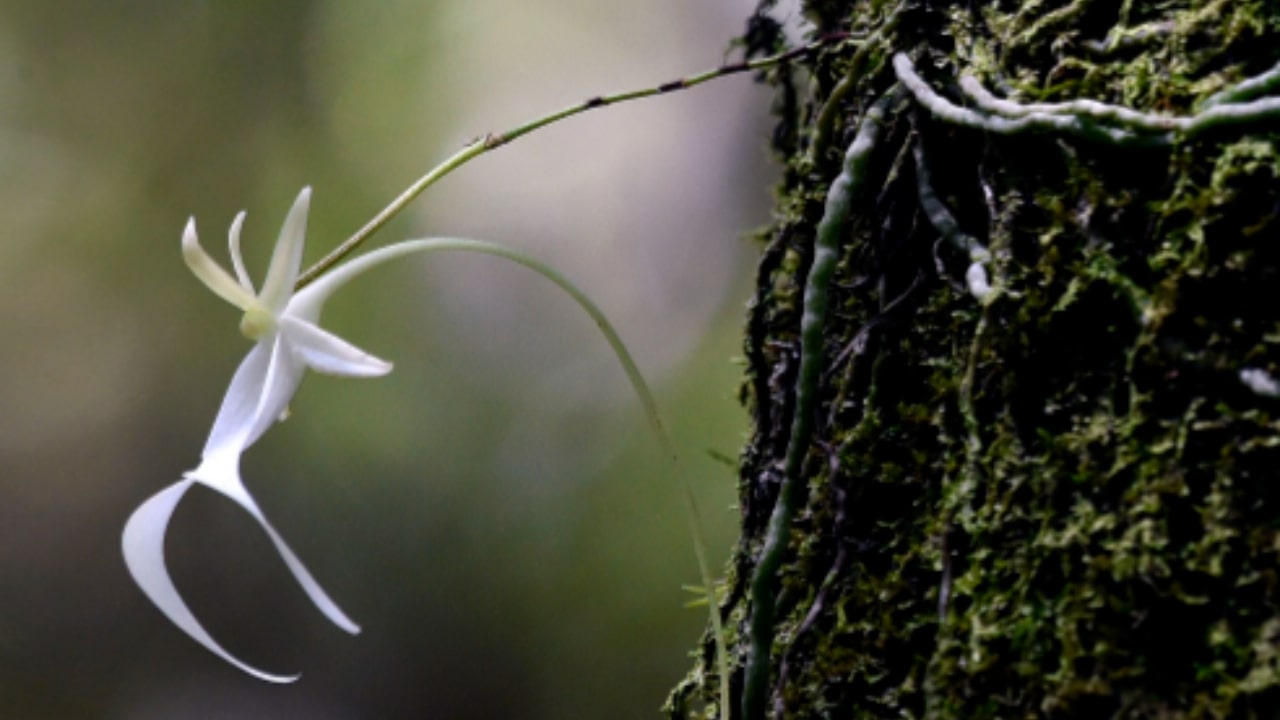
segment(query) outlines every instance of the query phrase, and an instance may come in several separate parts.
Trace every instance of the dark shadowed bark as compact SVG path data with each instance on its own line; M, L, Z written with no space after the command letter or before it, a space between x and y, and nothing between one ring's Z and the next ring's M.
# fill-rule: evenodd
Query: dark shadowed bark
M777 88L775 148L785 165L773 225L762 233L756 293L744 330L749 369L741 394L755 425L740 462L741 533L722 602L732 661L733 717L749 715L795 718L1207 718L1280 716L1280 316L1280 114L1280 79L1266 79L1280 57L1280 3L1270 0L1006 0L972 3L932 0L812 0L805 8L819 35L848 31L852 37L767 78ZM672 716L713 714L717 682L709 636L692 674L672 695ZM745 36L749 54L784 49L766 0ZM831 281L813 285L822 232L834 233ZM772 525L780 562L759 575ZM1020 108L1000 101L1049 104L1081 99L1109 104ZM885 112L877 134L869 131L868 112L877 101ZM859 135L865 143L853 168L841 158ZM816 368L811 392L797 379L806 360ZM789 521L778 507L788 497L796 503ZM841 201L850 211L842 223L831 218Z

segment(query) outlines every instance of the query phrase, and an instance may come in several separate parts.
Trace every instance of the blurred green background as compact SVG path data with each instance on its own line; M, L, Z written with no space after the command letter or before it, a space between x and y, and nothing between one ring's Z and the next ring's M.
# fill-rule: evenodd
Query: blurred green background
M493 258L437 254L364 276L329 303L324 325L397 366L388 378L349 381L309 374L291 410L245 457L244 478L284 536L364 633L353 638L328 625L294 584L260 530L232 504L201 487L182 502L169 535L169 566L194 611L231 652L266 670L304 674L295 686L269 686L239 673L177 631L131 584L119 552L121 525L136 505L195 465L226 385L249 344L236 332L239 315L188 274L178 253L181 227L194 214L206 248L225 260L225 232L236 211L249 209L243 243L252 275L260 279L284 214L302 185L314 186L307 261L340 242L422 172L470 140L597 94L653 84L719 64L756 0L438 0L432 2L0 1L0 368L0 718L650 718L683 672L706 616L680 585L699 582L678 489L613 358L586 316L545 281ZM739 331L755 252L741 234L767 219L769 94L742 76L674 95L591 112L484 156L431 190L371 244L434 234L476 237L515 245L561 269L595 297L638 356L698 487L717 570L734 539L734 474L707 451L736 456L747 421L737 402Z

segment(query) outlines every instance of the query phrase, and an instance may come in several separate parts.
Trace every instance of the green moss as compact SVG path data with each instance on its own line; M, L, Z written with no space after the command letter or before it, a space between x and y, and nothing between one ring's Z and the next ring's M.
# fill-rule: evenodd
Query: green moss
M785 568L774 666L787 665L776 689L787 718L1273 717L1280 709L1280 403L1253 393L1238 380L1244 366L1280 373L1280 243L1274 242L1280 205L1278 133L1265 128L1220 130L1167 150L1119 150L1051 136L1004 138L946 126L903 109L874 163L882 183L869 217L848 240L833 291L817 438L806 467L809 491ZM922 66L939 83L969 71L1017 100L1055 101L1087 97L1150 111L1187 114L1210 94L1275 64L1280 43L1280 5L1259 0L1133 0L1123 3L1001 0L970 11L970 3L911 2L875 57L903 49L933 59ZM748 609L744 591L775 492L792 411L799 305L823 194L836 168L803 152L814 121L856 48L821 57L814 91L785 122L798 129L800 149L788 163L749 321L747 399L756 425L741 464L743 527L729 604L737 644ZM928 143L936 188L965 231L991 247L998 299L982 308L957 285L965 261L936 240L918 207L910 164L898 160L915 136ZM832 124L836 142L892 76L878 61L863 66ZM832 23L838 8L856 31L889 15L885 2L826 2L813 9ZM712 662L705 647L678 700L713 697L698 673ZM922 272L925 279L897 316L881 314Z

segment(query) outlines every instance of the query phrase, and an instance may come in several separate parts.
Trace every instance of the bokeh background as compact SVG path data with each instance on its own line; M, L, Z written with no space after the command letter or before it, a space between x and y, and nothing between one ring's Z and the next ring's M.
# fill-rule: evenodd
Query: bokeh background
M249 347L237 332L238 314L188 274L178 254L181 227L194 214L206 247L225 260L225 231L238 209L250 210L243 243L252 274L260 278L284 214L301 186L313 185L308 262L353 232L418 175L471 139L600 93L646 86L720 64L756 0L477 0L304 2L9 0L0 1L0 580L0 718L655 718L668 689L682 677L706 615L680 586L699 582L678 488L608 347L576 305L528 271L489 257L441 255L403 262L360 278L329 303L325 326L397 365L378 381L307 376L288 419L246 454L243 475L275 524L334 597L365 629L353 639L327 623L294 584L260 530L230 502L199 488L182 502L169 534L169 566L194 611L229 650L264 669L304 674L294 686L269 686L239 673L178 632L132 585L119 554L121 525L136 505L194 465L232 372ZM429 191L371 244L435 234L500 240L550 262L579 283L611 316L649 377L695 484L718 569L734 539L734 469L711 456L736 456L747 421L735 397L742 369L734 363L755 249L742 235L766 220L772 171L766 154L769 94L742 75L675 95L591 112L484 156Z

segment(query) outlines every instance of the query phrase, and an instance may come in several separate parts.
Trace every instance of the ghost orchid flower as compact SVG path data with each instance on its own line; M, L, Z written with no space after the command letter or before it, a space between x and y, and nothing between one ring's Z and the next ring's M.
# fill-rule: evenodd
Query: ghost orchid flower
M327 618L348 633L357 634L360 628L331 600L269 522L243 484L239 471L240 455L285 413L307 367L328 374L353 377L370 377L388 374L392 366L316 326L323 304L339 283L317 283L296 296L293 289L299 274L311 189L303 188L282 227L261 291L256 292L243 264L238 240L246 213L240 213L231 224L229 240L234 277L209 257L198 242L193 218L187 223L182 240L183 257L191 271L218 295L243 311L240 332L256 343L234 375L205 446L199 466L143 503L127 521L121 542L127 567L140 588L178 627L209 650L251 675L272 682L292 682L298 675L276 675L254 668L223 649L198 622L179 594L168 573L164 552L165 533L177 504L194 483L203 484L233 500L257 520L304 591Z
M304 188L286 218L260 292L256 292L244 266L238 241L245 213L237 215L228 234L234 277L211 259L199 245L193 220L187 224L182 241L184 259L193 273L218 295L242 310L241 332L256 343L234 375L196 469L145 501L128 519L121 539L126 565L140 588L179 628L216 655L253 676L272 682L292 682L299 676L270 674L243 662L221 647L196 619L175 588L165 564L164 544L167 528L177 504L193 484L201 483L235 501L259 523L302 588L325 616L349 634L360 630L331 600L268 521L243 484L239 472L240 456L278 419L282 419L307 367L328 374L353 377L371 377L387 374L392 366L317 327L323 305L335 290L361 274L388 261L413 254L435 252L471 252L499 257L529 268L562 289L589 315L614 351L643 405L653 430L665 447L670 448L653 397L623 342L599 308L569 280L550 267L518 251L494 243L458 238L432 238L403 241L368 253L331 268L296 294L311 190ZM710 573L703 567L704 583L710 588Z

